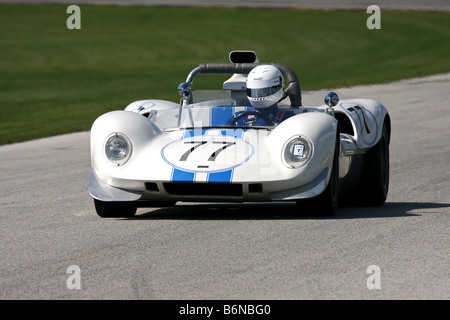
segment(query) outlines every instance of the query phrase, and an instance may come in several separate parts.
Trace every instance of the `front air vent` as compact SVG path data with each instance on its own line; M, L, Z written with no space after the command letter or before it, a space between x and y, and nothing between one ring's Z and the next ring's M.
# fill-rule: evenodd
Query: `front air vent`
M240 197L243 195L242 186L241 184L233 184L211 183L185 183L182 182L178 183L164 183L163 185L165 189L168 193L172 195L185 196L218 196L216 197L225 196L233 196Z
M146 190L150 192L159 192L159 189L157 184L153 182L146 182L145 185Z
M248 185L249 191L249 193L261 193L263 192L263 188L261 183L253 183L255 184L250 184Z

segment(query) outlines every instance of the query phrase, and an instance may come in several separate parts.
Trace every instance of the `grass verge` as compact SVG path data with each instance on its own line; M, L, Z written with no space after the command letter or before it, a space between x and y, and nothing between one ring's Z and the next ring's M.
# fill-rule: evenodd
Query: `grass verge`
M66 21L69 16L64 5L44 5L0 4L0 144L4 144L70 132L89 130L96 117L110 110L122 109L132 101L151 98L178 101L177 86L196 65L206 62L227 62L229 51L236 49L249 49L257 52L261 62L276 62L285 64L297 71L303 89L307 90L386 82L400 79L450 71L450 13L413 12L407 11L381 11L381 30L368 30L365 23L369 15L362 11L278 10L248 9L174 8L81 5L81 30L67 30ZM195 83L196 88L213 86L206 79Z

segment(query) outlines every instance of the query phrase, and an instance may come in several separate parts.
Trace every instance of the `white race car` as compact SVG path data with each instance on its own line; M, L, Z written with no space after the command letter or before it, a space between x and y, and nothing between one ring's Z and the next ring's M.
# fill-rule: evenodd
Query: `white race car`
M366 206L383 205L387 197L389 182L389 145L391 128L389 115L385 107L378 101L366 99L341 100L333 91L327 94L323 106L303 107L299 82L293 70L284 65L259 63L256 54L251 51L233 51L230 55L230 63L213 63L201 64L190 72L186 80L177 88L182 97L180 103L161 100L144 100L133 102L123 110L109 112L96 119L91 130L91 158L92 170L88 191L93 198L97 214L102 217L128 217L134 215L138 207L175 205L177 201L190 202L253 202L286 201L296 202L299 215L333 215L340 201ZM247 95L246 80L250 71L258 65L274 65L280 70L285 80L284 95L278 104L279 112L291 115L280 123L266 118L250 105ZM219 90L192 90L193 78L199 74L227 74L231 76ZM265 123L244 123L243 118L260 117Z

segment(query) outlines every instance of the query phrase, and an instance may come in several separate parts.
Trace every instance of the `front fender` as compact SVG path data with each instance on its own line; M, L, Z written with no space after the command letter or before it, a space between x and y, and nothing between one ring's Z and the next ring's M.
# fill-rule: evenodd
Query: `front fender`
M130 140L133 150L139 150L142 146L147 144L153 138L160 133L159 129L145 117L136 113L128 111L112 111L101 116L93 123L90 136L91 166L94 173L102 180L107 181L108 177L112 171L117 169L112 164L107 161L104 150L106 141L108 137L115 133L119 133L124 135ZM130 158L133 159L133 153Z
M267 141L270 146L272 156L277 158L278 162L283 162L284 150L286 142L298 135L305 137L312 143L313 152L311 157L304 166L296 169L285 168L282 172L286 173L286 178L293 175L297 175L298 186L311 182L315 179L323 174L326 169L326 182L328 181L331 171L338 127L338 123L335 118L325 113L319 112L306 112L292 117L286 120L276 127L267 139ZM294 184L297 179L293 179ZM325 183L323 190L327 184Z

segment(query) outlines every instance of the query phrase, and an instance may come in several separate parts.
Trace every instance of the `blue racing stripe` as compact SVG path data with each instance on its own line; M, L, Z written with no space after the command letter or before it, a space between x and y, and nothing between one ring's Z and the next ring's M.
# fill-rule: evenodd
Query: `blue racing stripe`
M229 106L219 106L211 109L211 121L210 125L213 126L219 126L226 125L228 120L232 119L233 115L233 107Z
M172 182L193 182L195 178L195 172L184 171L179 169L174 168L172 175Z
M221 135L234 137L240 139L242 139L243 133L244 135L245 130L243 129L237 128L239 129L229 129L221 130Z
M231 183L233 172L233 170L226 170L228 171L217 172L213 172L208 174L208 177L207 182L212 183Z
M197 129L193 130L185 131L182 138L183 139L196 136L201 136L205 135L205 134L207 130L205 129Z
M238 128L236 129L224 129L220 130L220 135L234 137L240 139L242 139L243 135L247 129ZM206 135L208 130L215 130L213 129L198 129L194 130L189 130L185 131L182 137L182 139L186 139L187 138L201 136Z

